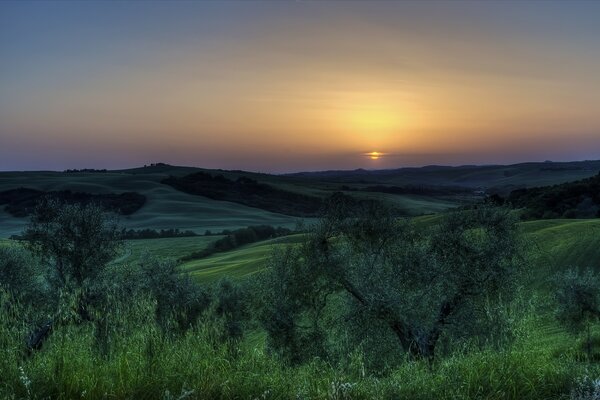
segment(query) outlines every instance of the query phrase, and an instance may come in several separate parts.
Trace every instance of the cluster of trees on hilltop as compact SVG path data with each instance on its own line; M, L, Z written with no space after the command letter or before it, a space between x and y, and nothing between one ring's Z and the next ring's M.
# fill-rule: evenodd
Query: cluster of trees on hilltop
M585 218L600 217L600 174L595 176L577 181L550 186L521 189L518 189L511 192L506 201L515 207L524 209L523 214L524 219L572 218Z
M228 179L222 175L213 175L202 172L198 172L181 177L172 176L162 181L164 183L184 192L197 195L201 195L212 199L236 202L247 206L259 208L273 212L296 216L315 216L322 210L323 202L320 198L290 191L283 190L247 177L240 177L235 180Z
M5 204L5 210L12 215L16 217L25 217L32 214L37 204L43 201L56 201L68 204L79 204L83 205L92 204L96 204L106 211L114 212L123 215L129 215L134 213L140 209L146 202L146 197L136 192L126 192L117 194L113 193L101 194L94 194L82 192L73 192L69 190L57 191L45 191L27 188L18 188L0 192L0 205Z
M67 169L62 172L66 173L103 173L107 172L107 169L93 169L86 168L82 169Z

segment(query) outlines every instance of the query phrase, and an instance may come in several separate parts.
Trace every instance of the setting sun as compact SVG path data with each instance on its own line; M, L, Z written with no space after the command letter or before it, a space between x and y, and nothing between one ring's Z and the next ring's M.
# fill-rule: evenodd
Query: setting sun
M376 160L383 156L383 153L377 152L378 151L374 151L365 154L371 159L374 160Z

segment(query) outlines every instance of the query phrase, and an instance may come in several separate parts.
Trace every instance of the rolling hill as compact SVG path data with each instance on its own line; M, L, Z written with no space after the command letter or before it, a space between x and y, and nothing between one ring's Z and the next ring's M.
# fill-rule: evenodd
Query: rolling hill
M23 187L47 191L68 190L95 194L109 193L136 192L146 196L146 202L140 210L131 215L120 217L119 221L124 227L138 229L146 228L159 229L177 228L182 229L190 229L202 233L206 230L218 231L258 224L264 224L294 228L297 218L225 201L218 201L181 192L159 182L173 173L177 173L178 169L164 173L151 168L148 173L113 171L102 173L18 172L0 173L0 191ZM2 208L0 212L0 238L20 233L27 221L25 218L15 218ZM182 168L183 174L188 169Z
M585 178L595 175L600 171L600 160L592 161L564 162L533 162L508 165L469 165L452 167L448 166L429 166L418 168L404 168L384 170L369 170L305 172L289 174L289 176L321 181L341 183L362 183L371 182L390 185L425 185L454 186L485 189L491 192L506 194L517 188L552 185Z
M286 207L274 207L271 200L260 198L278 192L280 202L294 201L293 199L323 199L340 190L358 200L376 200L396 209L399 215L412 216L435 213L481 199L484 193L497 192L507 194L511 189L562 183L595 175L600 169L600 160L563 163L529 163L501 166L482 166L403 168L392 170L314 172L278 175L239 171L212 170L156 164L138 168L108 171L89 170L62 172L43 171L27 172L0 172L0 192L21 188L50 192L68 191L93 195L136 193L145 197L146 201L138 211L120 218L120 224L129 229L168 229L175 228L202 233L207 230L218 231L262 224L293 228L301 218L287 215ZM161 182L170 179L178 181L187 176L200 173L212 176L222 175L227 182L251 182L254 188L269 188L251 201L225 197L211 198L204 195L187 193ZM0 207L0 237L8 237L21 231L27 222L25 218L15 217Z
M536 286L544 286L548 284L548 279L555 273L570 267L590 267L600 271L600 219L590 219L586 220L549 220L524 222L520 223L524 237L527 241L533 257L533 269L530 277ZM302 235L293 235L287 237L263 241L245 246L228 252L215 254L206 258L195 260L182 264L182 270L188 272L199 281L210 282L225 276L240 278L251 275L265 266L274 247L289 243L298 243L302 240ZM435 223L434 218L427 216L417 218L415 223L429 225Z

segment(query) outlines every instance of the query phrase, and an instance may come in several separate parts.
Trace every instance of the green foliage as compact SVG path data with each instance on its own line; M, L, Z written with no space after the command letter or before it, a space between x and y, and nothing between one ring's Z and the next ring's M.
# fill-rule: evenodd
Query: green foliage
M571 332L580 333L585 330L586 334L585 346L588 360L591 360L593 343L591 332L591 324L597 321L600 317L600 278L597 273L590 269L587 269L582 272L575 269L571 269L555 277L556 287L555 297L556 303L556 316Z
M230 201L279 213L297 216L316 216L322 206L322 202L320 198L296 192L281 189L271 185L259 182L251 178L244 176L239 177L235 181L227 178L222 175L213 175L203 172L198 172L178 178L171 176L161 182L187 193L204 196L212 199Z
M224 328L223 337L227 340L240 340L243 336L244 331L243 326L244 321L249 318L250 314L249 306L250 304L250 297L247 288L227 278L222 278L215 286L214 294L215 308L215 314L223 320Z
M38 263L30 253L20 246L0 246L0 288L11 294L17 300L31 304L38 304L45 299L48 293L48 287Z
M121 231L121 239L150 239L163 238L186 237L191 237L198 236L196 233L190 230L182 231L178 229L163 229L159 230L151 229L142 229L138 230L130 229L128 230L124 228Z
M17 313L10 314L0 309L0 398L86 398L91 399L114 398L126 399L145 398L274 399L474 399L557 399L569 394L572 389L583 390L578 381L578 377L588 376L590 381L599 376L600 370L593 366L585 367L577 363L559 343L542 344L529 337L520 337L511 349L496 351L474 349L465 354L458 353L443 359L432 368L425 362L403 363L384 376L375 377L365 372L361 352L356 352L351 363L344 368L318 360L296 367L289 367L262 351L259 345L250 347L247 343L222 343L209 321L195 326L185 334L174 337L164 332L153 319L154 303L143 297L136 296L112 308L117 326L108 325L106 351L99 352L94 325L71 325L58 327L43 349L29 357L23 357L20 349L23 330L16 317ZM539 323L522 328L539 338Z
M269 265L269 269L259 276L261 300L262 305L259 318L268 336L267 346L284 359L294 364L306 361L316 356L325 356L325 336L320 321L327 298L333 291L329 286L329 282L307 263L303 262L304 248L291 246L275 251Z
M589 341L574 341L548 312L552 304L544 289L547 274L569 263L598 260L596 221L544 221L523 223L518 230L512 218L501 210L487 207L403 222L378 209L349 211L342 205L307 235L295 235L252 244L178 267L176 262L138 256L142 248L155 246L159 255L178 255L210 239L198 237L133 241L130 256L106 263L109 252L99 252L86 242L98 233L78 217L39 217L43 242L31 243L42 263L19 246L0 244L0 398L90 398L393 399L510 399L577 398L593 393L600 370L595 357L584 357ZM403 348L393 324L399 321L413 328L415 344L431 333L445 305L466 287L465 297L448 316L435 347L435 362L410 356L413 350ZM27 355L24 340L45 311L29 299L38 291L38 283L58 299L53 332L42 348ZM558 283L572 282L592 296L572 296L573 290L556 290L560 303L574 315L567 305L571 298L585 310L596 307L596 273L578 272ZM523 261L519 231L538 244L541 256L532 272L537 286L518 273ZM44 271L54 275L59 253L67 265L83 264L85 268L65 268L69 276L76 270L87 276L81 281L68 277L69 285L44 285ZM71 245L42 252L42 243L58 245L51 236L63 235ZM574 318L574 326L591 328L592 345L597 347L599 327ZM198 281L209 282L230 275L238 280L222 280L211 287L200 287L184 271L190 269ZM269 268L254 276L272 250ZM104 216L90 221L104 221L95 227L111 227ZM86 320L78 306L86 303Z
M175 262L168 260L160 260L151 258L143 261L140 266L141 277L138 291L149 293L156 302L156 319L160 326L167 331L183 332L193 326L201 315L207 308L210 302L209 294L188 276L179 272Z
M51 281L59 288L71 285L81 288L88 281L93 280L112 259L117 255L120 244L118 230L116 224L107 218L102 209L94 205L62 204L51 200L42 203L37 207L23 236L31 250L40 257L49 274Z
M146 197L136 192L128 192L117 194L112 193L106 194L94 194L82 192L73 192L69 190L53 191L45 191L27 188L18 188L0 192L0 205L6 204L5 210L12 215L16 217L24 217L32 214L35 210L36 205L40 202L51 200L57 202L83 205L96 204L106 211L111 211L123 215L131 215L140 209L146 203Z
M523 219L574 218L590 218L600 216L600 174L578 181L543 187L538 187L514 190L506 200L516 207L521 208L525 208L523 215Z
M571 329L577 331L586 326L588 322L594 321L600 317L600 278L596 272L590 269L586 269L582 271L575 269L570 269L558 275L555 279L556 288L555 297L557 306L556 313L558 319Z
M508 210L484 207L448 213L439 225L424 235L409 223L397 220L386 210L376 207L348 210L343 202L336 202L326 219L315 226L302 245L277 254L265 275L263 289L264 296L263 323L274 348L288 359L297 361L317 355L327 357L324 344L331 332L328 316L347 323L368 326L383 343L388 343L393 336L403 351L417 358L424 357L432 361L441 338L450 343L464 337L484 335L492 331L495 325L481 327L482 315L493 309L485 308L485 300L503 295L509 299L511 284L524 261L514 218Z

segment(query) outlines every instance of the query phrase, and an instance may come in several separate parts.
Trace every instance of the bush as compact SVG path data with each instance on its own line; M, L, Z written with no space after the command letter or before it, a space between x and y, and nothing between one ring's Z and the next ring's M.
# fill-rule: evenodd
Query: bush
M31 305L38 304L48 296L48 286L37 260L34 259L31 254L21 247L16 245L10 246L0 246L0 287L9 293L17 300Z

